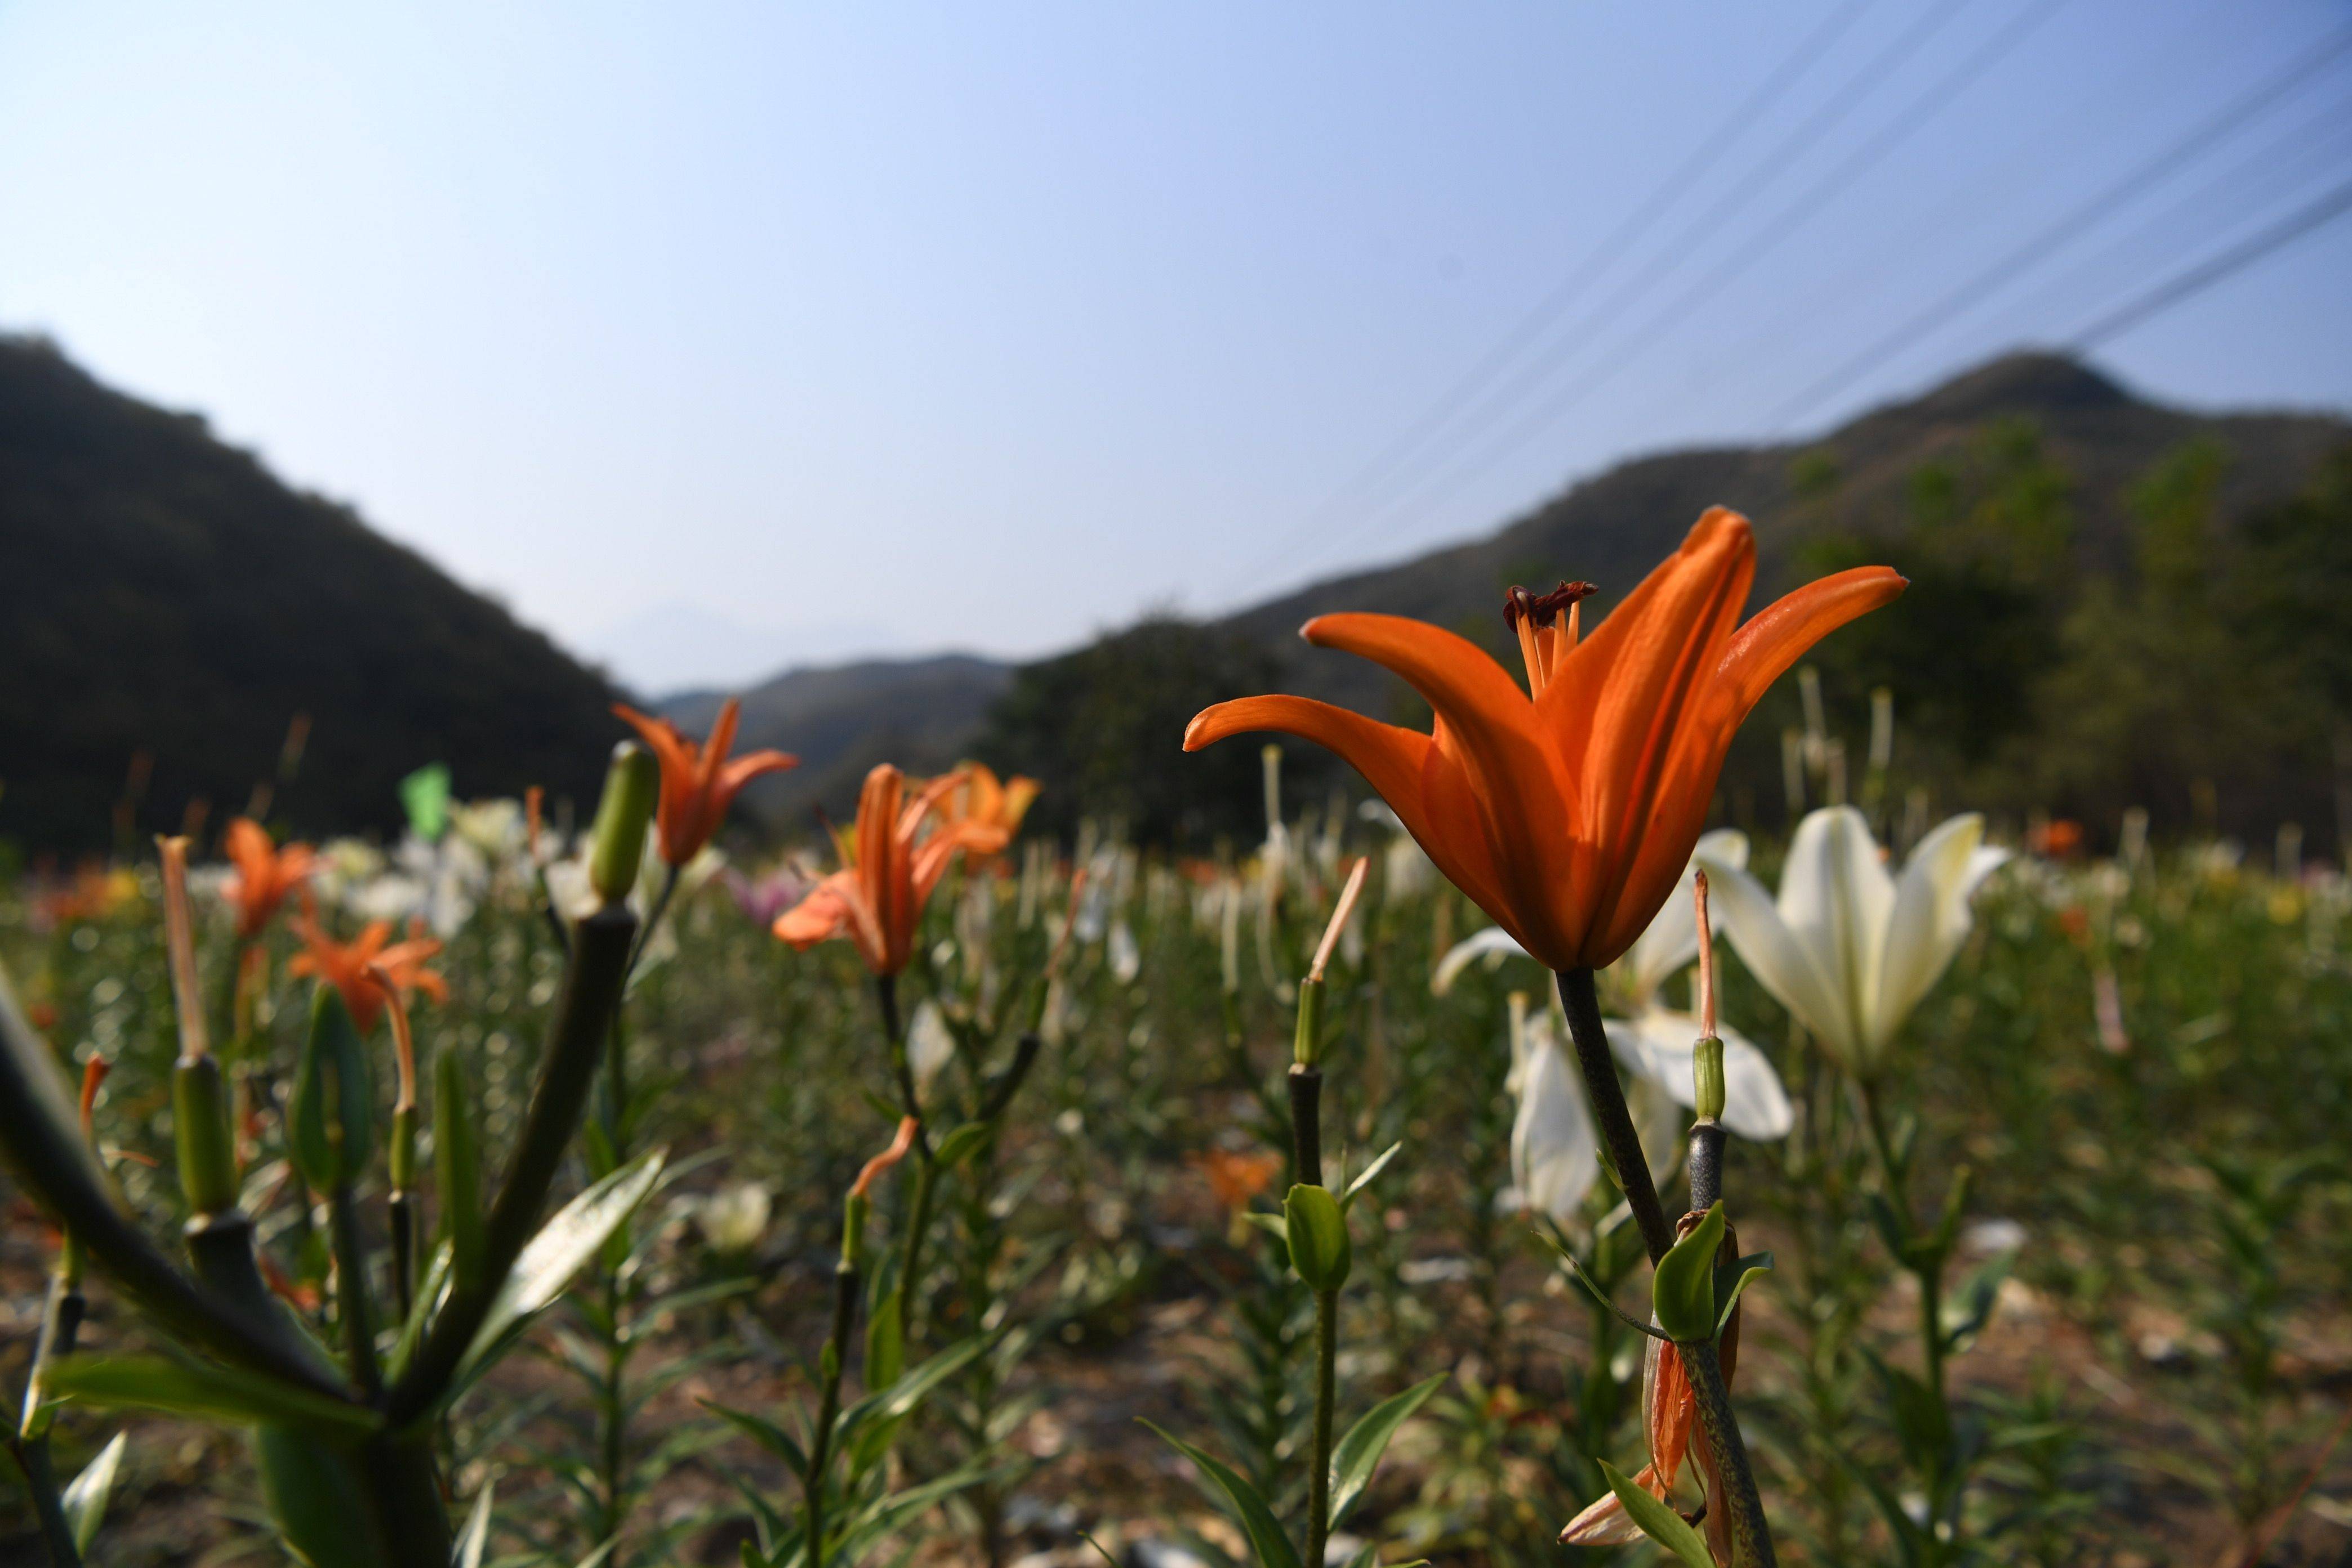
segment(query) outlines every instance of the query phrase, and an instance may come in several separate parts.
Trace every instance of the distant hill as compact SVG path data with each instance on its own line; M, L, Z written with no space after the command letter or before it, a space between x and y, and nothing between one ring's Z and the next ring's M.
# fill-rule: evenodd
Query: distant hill
M821 805L842 820L856 800L859 783L873 764L887 761L917 773L939 771L963 758L992 704L1005 691L1013 678L1011 666L971 656L951 654L905 660L872 660L835 667L790 670L743 692L740 747L773 746L800 757L798 769L756 781L745 790L745 806L774 825L805 829L809 806ZM684 693L664 700L662 710L692 733L705 733L724 696L719 691Z
M35 848L79 849L104 846L136 756L150 772L131 825L139 833L177 827L191 799L208 801L215 828L276 773L289 720L307 713L313 726L298 775L274 788L273 816L306 833L396 824L396 781L425 763L446 760L462 794L513 793L534 782L587 802L618 729L606 710L613 694L606 680L416 554L372 532L350 509L288 488L251 456L221 443L198 416L170 413L107 389L38 340L0 337L0 577L9 597L0 641L0 835Z
M2338 785L2352 794L2352 563L2333 542L2352 539L2352 422L2321 413L2200 413L2147 402L2093 368L2059 355L2020 353L1979 367L1916 398L1874 410L1812 442L1676 451L1628 461L1569 488L1488 537L1322 581L1213 622L1151 623L1015 672L983 716L978 679L935 703L929 666L860 665L855 710L827 710L834 743L878 756L919 728L922 766L970 752L1048 777L1040 823L1065 830L1082 810L1108 809L1166 837L1248 831L1259 810L1253 769L1176 755L1171 717L1244 689L1296 690L1401 721L1425 721L1425 710L1400 683L1366 661L1305 647L1295 632L1311 616L1342 608L1408 615L1452 626L1501 651L1503 590L1576 576L1600 584L1602 612L1674 546L1706 506L1726 503L1752 517L1760 544L1757 605L1803 579L1864 560L1895 564L1915 584L1898 606L1836 636L1818 653L1831 731L1849 747L1858 792L1873 688L1895 692L1897 742L1890 790L1925 789L1930 807L2075 814L2107 834L2125 805L2147 805L2161 826L2205 823L2250 835L2300 819L2319 845L2333 837ZM1751 721L1725 777L1726 813L1769 827L1783 818L1781 732L1801 721L1792 679ZM1294 784L1307 791L1347 781L1311 748L1294 748ZM747 738L784 744L783 731L747 724ZM823 788L838 799L847 767Z

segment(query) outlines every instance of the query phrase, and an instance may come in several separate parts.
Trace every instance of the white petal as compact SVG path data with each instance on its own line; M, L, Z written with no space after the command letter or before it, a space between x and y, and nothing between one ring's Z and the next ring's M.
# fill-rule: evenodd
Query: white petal
M1976 814L1962 814L1941 824L1919 841L1904 869L1885 936L1885 960L1868 1022L1873 1047L1883 1049L1944 973L1972 928L1968 900L1982 879L2007 858L2007 851L1982 847L1983 818Z
M1727 1130L1752 1142L1783 1138L1793 1127L1793 1110L1781 1081L1766 1055L1749 1038L1718 1021L1717 1033L1725 1047L1726 1104L1720 1120ZM1685 1107L1696 1104L1693 1066L1698 1026L1692 1016L1659 1008L1646 1011L1635 1020L1607 1020L1612 1047L1637 1073L1652 1079Z
M1597 1142L1579 1077L1549 1027L1531 1026L1528 1032L1528 1051L1511 1140L1512 1173L1529 1207L1564 1225L1572 1222L1598 1175Z
M1743 870L1723 866L1710 871L1713 908L1720 913L1727 935L1758 981L1844 1060L1857 1060L1858 1036L1843 993L1833 984L1830 955L1817 954L1787 921L1760 883Z
M1464 969L1481 957L1514 955L1529 958L1525 949L1503 928L1496 926L1480 931L1450 949L1440 961L1433 975L1431 985L1433 994L1446 994Z
M1618 963L1635 1004L1645 1003L1674 975L1696 961L1698 944L1694 909L1696 868L1707 865L1711 881L1719 867L1745 868L1748 848L1748 837L1738 829L1721 828L1702 835L1678 882L1644 931ZM1721 930L1720 912L1712 915L1711 925Z
M1666 1185L1679 1167L1686 1151L1685 1133L1688 1121L1670 1093L1645 1076L1636 1076L1628 1087L1627 1103L1654 1184L1660 1187Z
M919 1101L928 1098L932 1085L956 1050L953 1038L936 1003L927 1000L918 1007L909 1026L907 1042L909 1069L914 1079Z
M1785 921L1812 951L1856 1023L1862 1022L1880 969L1880 948L1895 900L1895 887L1862 813L1851 806L1817 809L1803 819L1792 839L1777 903Z

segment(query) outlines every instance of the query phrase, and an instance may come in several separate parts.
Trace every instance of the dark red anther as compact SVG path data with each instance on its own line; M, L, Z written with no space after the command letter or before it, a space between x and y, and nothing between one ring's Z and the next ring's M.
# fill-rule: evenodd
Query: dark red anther
M1522 586L1514 585L1507 591L1503 615L1507 628L1516 634L1520 618L1524 616L1538 626L1549 626L1569 606L1596 593L1596 584L1583 581L1561 581L1553 591L1536 595Z

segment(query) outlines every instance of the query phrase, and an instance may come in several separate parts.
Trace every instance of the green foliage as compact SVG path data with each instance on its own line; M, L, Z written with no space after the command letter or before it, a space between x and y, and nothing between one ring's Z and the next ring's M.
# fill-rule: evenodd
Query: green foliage
M977 753L1002 772L1021 772L1053 782L1034 808L1032 822L1042 832L1074 835L1081 812L1120 824L1139 843L1206 847L1216 836L1244 834L1264 826L1255 806L1259 765L1254 747L1233 743L1187 756L1179 748L1188 722L1202 708L1234 696L1271 689L1277 668L1270 652L1229 631L1162 616L1018 671L1012 686L992 707Z

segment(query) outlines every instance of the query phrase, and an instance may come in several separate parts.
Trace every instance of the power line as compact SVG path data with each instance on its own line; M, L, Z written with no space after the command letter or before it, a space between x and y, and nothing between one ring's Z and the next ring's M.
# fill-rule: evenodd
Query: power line
M2192 267L2076 332L2065 346L2076 353L2086 351L2197 295L2291 243L2312 233L2352 209L2352 181L2347 181L2307 205L2216 256Z
M1927 123L2054 16L2070 0L2044 0L2014 15L2006 26L1913 100L1901 113L1769 221L1759 236L1733 247L1724 263L1701 278L1620 342L1595 374L1567 388L1439 479L1438 493L1465 482L1538 436L1569 410L1605 384L1635 356L1729 286L1895 148ZM1426 489L1393 503L1402 510L1433 499Z
M2279 104L2283 95L2300 86L2352 46L2352 27L2337 32L2317 48L2223 107L2221 110L2080 205L1818 380L1773 412L1767 423L1778 428L1798 413L1832 396L2063 247L2116 209L2167 179L2247 122Z
M2323 107L2321 111L2222 170L2124 237L2090 257L2018 305L2008 321L2043 322L2054 314L2065 314L2068 302L2084 299L2085 280L2099 280L2092 298L2112 298L2115 276L2145 276L2148 268L2134 259L2149 254L2149 241L2163 242L2154 253L2159 262L2168 262L2179 254L2176 237L2186 231L2210 236L2243 220L2254 218L2315 188L2314 172L2324 178L2341 171L2352 135L2351 102L2338 99Z
M1602 276L1722 158L1741 135L1809 71L1869 5L1869 0L1849 0L1807 35L1774 71L1759 83L1638 207L1588 252L1580 266L1559 283L1407 427L1284 538L1267 559L1278 558L1307 531L1372 488L1484 390L1552 325L1574 300Z
M1840 90L1785 138L1710 207L1667 243L1653 264L1641 269L1601 305L1589 312L1543 356L1485 398L1471 416L1472 435L1508 416L1511 406L1537 390L1592 342L1594 332L1614 321L1675 272L1685 258L1705 249L1717 233L1823 136L1838 125L1963 8L1968 0L1948 0L1948 4L1927 13L1847 79Z

